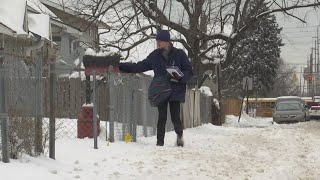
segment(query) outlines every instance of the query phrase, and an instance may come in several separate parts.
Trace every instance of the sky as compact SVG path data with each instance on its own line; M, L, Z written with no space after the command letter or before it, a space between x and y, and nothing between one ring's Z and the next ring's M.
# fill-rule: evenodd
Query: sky
M59 138L56 142L56 160L49 159L48 157L42 156L36 158L24 155L17 160L12 160L7 164L0 162L0 171L1 179L12 180L67 180L71 179L88 180L115 179L119 180L142 179L152 180L169 179L181 180L196 179L255 179L260 180L269 179L276 180L307 179L314 180L320 178L320 130L320 122L313 121L294 124L271 124L272 118L252 118L243 114L239 124L237 116L227 116L226 123L221 126L216 126L209 124L205 124L199 127L184 130L185 147L175 147L176 136L174 132L167 132L165 138L165 145L161 147L155 146L156 137L139 137L137 142L120 142L110 143L100 140L98 142L98 149L93 149L93 139L81 139ZM76 120L65 119L61 122L76 121ZM71 128L69 122L67 128Z
M281 35L284 45L281 49L281 56L288 65L296 66L298 68L297 71L300 71L300 67L301 65L305 66L307 63L307 59L310 55L311 49L314 45L314 38L311 38L316 36L317 28L316 26L319 25L320 19L319 15L314 9L308 8L303 8L305 9L294 10L294 14L300 17L306 21L306 23L302 23L302 22L290 16L286 15L282 13L275 13L279 26L283 28ZM139 48L139 54L134 51L130 52L132 53L131 57L138 61L144 59L151 50L155 48L156 44L152 41L148 42L144 48ZM319 37L320 35L320 29L319 31Z
M308 23L303 23L296 19L287 15L285 16L281 13L275 13L279 24L283 29L281 35L285 44L281 49L281 57L289 64L306 64L308 55L310 54L311 48L314 44L313 37L315 37L317 29L316 26L319 25L319 16L315 9L307 8L303 8L305 9L294 10L294 14L304 19ZM140 60L144 59L151 50L155 48L155 44L152 40L148 43L145 43L147 48L141 48L146 50L146 52L139 50L139 54L133 50L131 56L136 60ZM0 12L0 21L8 22L2 18L12 17L20 17L22 16L12 16L12 12L16 13L16 11ZM34 6L34 2L39 2L36 0L28 0L28 4L36 8L36 6ZM20 0L14 0L15 5L14 7L23 7L17 4ZM12 3L12 1L4 0L4 3ZM39 34L46 34L45 38L48 38L46 33L39 32ZM31 19L31 16L29 20L35 20L36 18ZM13 21L16 22L21 22L19 21Z
M307 64L307 57L310 56L311 49L314 45L314 38L311 37L316 37L317 33L317 27L315 27L319 25L319 14L313 9L308 8L304 9L294 10L294 14L304 19L307 23L303 23L296 19L287 15L285 16L281 13L276 13L277 20L279 24L283 29L281 35L285 44L281 49L281 57L289 64Z

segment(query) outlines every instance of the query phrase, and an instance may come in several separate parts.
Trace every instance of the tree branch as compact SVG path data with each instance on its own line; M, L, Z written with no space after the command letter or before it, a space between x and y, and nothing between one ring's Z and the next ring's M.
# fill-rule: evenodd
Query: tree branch
M292 6L276 9L271 10L267 11L264 12L256 16L258 18L262 17L269 14L277 12L282 12L294 9L296 9L310 7L315 7L320 5L320 2L318 2L316 3L307 4L297 5L297 4Z
M233 23L233 27L232 31L235 32L237 32L238 26L238 19L240 11L241 0L238 0L236 5L235 12L233 17L234 17Z
M307 22L302 19L294 15L289 13L285 10L284 13L299 20L304 23L305 23ZM274 2L281 10L282 7L275 1Z
M199 54L199 56L203 56L211 50L216 47L218 47L224 45L223 43L217 43L212 45L204 51Z
M177 2L180 2L183 6L187 13L189 17L192 16L192 13L191 13L188 0L177 0Z
M108 44L103 44L103 45L105 48L110 47L116 48L121 51L128 51L132 49L142 43L150 39L150 37L146 37L148 38L144 38L134 42L131 46L125 48L121 48L121 47L110 43Z

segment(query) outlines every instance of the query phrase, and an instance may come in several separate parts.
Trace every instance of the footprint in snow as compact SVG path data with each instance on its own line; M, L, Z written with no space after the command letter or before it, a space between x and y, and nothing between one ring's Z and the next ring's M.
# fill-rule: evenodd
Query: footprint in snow
M75 171L82 171L82 169L80 168L75 167L74 170Z
M75 178L80 178L80 175L76 175L76 176L73 177Z
M49 172L51 172L53 174L57 174L59 172L56 170L49 170Z

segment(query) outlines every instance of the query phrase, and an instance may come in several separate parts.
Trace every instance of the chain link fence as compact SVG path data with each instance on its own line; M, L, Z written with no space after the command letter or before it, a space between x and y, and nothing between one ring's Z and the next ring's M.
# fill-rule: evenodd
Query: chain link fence
M124 141L126 136L130 135L135 141L137 136L150 136L155 135L156 131L157 116L157 109L149 106L147 99L147 91L148 85L151 81L151 77L133 76L126 76L119 74L111 74L104 76L98 76L94 84L92 77L90 83L90 89L91 102L86 105L86 82L78 78L58 78L57 83L57 104L56 137L72 139L79 138L93 138L93 127L94 109L93 101L95 101L97 112L97 118L98 136L100 140L119 141ZM169 114L168 116L167 131L174 130ZM93 89L96 90L96 99L93 98ZM77 99L77 105L74 105L74 99ZM70 105L74 106L77 108L70 107ZM95 89L92 84L96 85ZM77 84L75 89L74 84Z
M98 137L100 140L117 141L124 141L129 134L134 142L137 137L146 136L152 136L156 134L156 129L158 117L158 113L157 108L151 107L147 99L148 88L152 78L147 76L139 75L127 75L116 73L105 73L105 76L97 76L95 83L91 76L89 92L90 102L86 105L86 94L87 88L84 78L58 78L57 83L57 117L56 124L57 128L56 135L58 139L65 138L69 139L82 138L93 138L94 123L94 109L96 108ZM188 90L187 94L186 101L182 106L181 116L184 122L185 128L189 128L201 125L203 123L210 123L212 118L211 110L212 102L212 98L193 90ZM167 117L166 131L174 131L169 112ZM93 91L95 88L95 97L93 97Z
M1 72L3 84L1 95L3 99L2 105L4 105L3 113L7 115L9 120L8 126L9 130L5 128L8 133L9 144L5 147L0 145L2 150L5 148L9 151L9 156L12 158L17 158L22 152L34 156L43 153L46 145L47 136L46 129L42 121L43 113L43 101L45 93L43 89L44 85L43 74L43 66L42 64L43 60L41 52L39 52L34 59L27 59L11 54L3 54L1 69ZM6 138L5 136L0 138Z
M147 97L148 88L152 78L141 75L127 75L109 72L98 76L94 79L91 75L89 81L86 81L81 72L74 72L79 75L77 77L69 76L56 78L54 85L49 83L49 79L44 72L45 67L41 54L37 54L33 59L28 60L7 54L9 55L4 55L4 61L2 71L4 81L5 93L6 111L8 115L9 123L9 145L5 147L0 143L0 152L2 155L3 147L8 149L11 158L17 158L21 152L34 156L43 153L47 155L49 151L49 136L50 98L55 100L55 109L54 113L55 123L55 135L54 139L58 141L62 139L67 139L71 140L95 137L95 126L98 140L109 141L136 141L138 137L155 135L158 117L158 112L156 108L150 106ZM198 126L202 124L211 122L212 117L211 113L212 97L208 97L202 94L198 91L188 90L186 97L186 102L180 107L182 108L181 115L185 128L190 128ZM166 131L173 131L173 127L169 112L166 127ZM50 90L56 93L50 97ZM91 98L88 104L87 95ZM0 135L0 141L4 138Z

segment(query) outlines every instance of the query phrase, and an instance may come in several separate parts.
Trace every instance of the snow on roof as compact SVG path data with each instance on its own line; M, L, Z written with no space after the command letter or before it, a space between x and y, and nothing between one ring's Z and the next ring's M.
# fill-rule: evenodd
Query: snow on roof
M95 56L96 53L93 49L89 48L85 51L85 55L88 55Z
M293 98L301 98L297 96L281 96L276 98L280 99Z
M50 19L49 15L43 14L28 14L28 20L29 30L34 33L49 40L51 39L50 36Z
M40 0L27 0L27 5L37 12L43 14L47 14L54 19L57 20L61 21L55 14L40 2Z
M106 56L114 55L114 53L113 52L105 51L103 52L99 51L101 52L96 52L92 49L91 48L87 48L84 54L86 55L95 56L103 56L101 57Z
M23 29L26 7L26 0L1 0L0 13L0 22L4 25L9 28L17 34L29 34Z
M49 40L51 39L50 28L50 17L48 16L57 17L53 13L46 8L37 0L1 0L0 15L0 23L13 31L13 33L19 34L23 34L27 35L28 34L27 30L32 32L36 34ZM36 9L40 14L27 14L26 9L26 5L30 6L32 9ZM26 17L28 22L28 29L24 31L24 28ZM47 12L49 15L42 13Z

